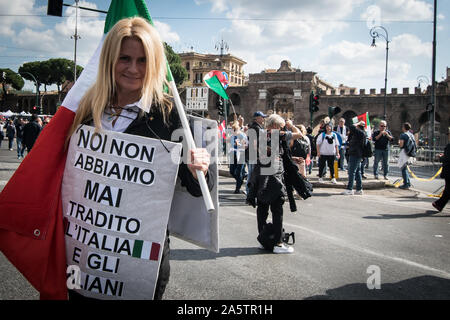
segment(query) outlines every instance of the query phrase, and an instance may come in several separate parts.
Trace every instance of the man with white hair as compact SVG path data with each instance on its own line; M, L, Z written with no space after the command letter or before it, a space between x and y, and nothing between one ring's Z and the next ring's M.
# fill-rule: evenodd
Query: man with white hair
M287 197L286 188L284 181L284 169L282 160L282 156L284 151L282 147L282 139L291 139L293 134L289 131L281 131L285 126L285 120L280 116L276 114L272 114L265 120L268 138L267 145L267 155L270 156L270 162L266 164L263 158L256 165L249 183L249 192L247 198L247 202L253 206L257 206L257 224L259 234L262 234L263 230L267 224L269 207L272 214L272 222L274 229L274 240L273 253L290 253L294 252L294 248L283 243L283 205ZM273 154L272 146L276 146L280 149L277 150L278 154ZM279 134L278 143L271 140L276 137L276 130ZM263 174L263 170L271 171L271 174ZM260 249L266 249L261 245Z
M372 140L375 142L374 157L373 171L375 179L378 179L378 173L380 159L382 162L383 174L385 180L388 180L387 176L389 172L389 156L390 142L394 139L391 133L387 128L387 121L381 120L379 125L379 129L374 131L372 135Z

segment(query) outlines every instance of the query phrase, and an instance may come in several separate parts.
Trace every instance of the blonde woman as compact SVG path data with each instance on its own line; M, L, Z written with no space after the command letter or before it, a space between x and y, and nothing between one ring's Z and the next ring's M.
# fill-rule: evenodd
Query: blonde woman
M81 99L74 121L67 137L67 142L80 124L91 124L98 130L102 129L165 140L170 140L172 132L181 126L180 121L170 98L163 90L166 79L166 63L163 44L156 30L145 20L141 18L121 19L110 31L105 39L100 58L97 80ZM208 177L209 155L205 149L194 149L189 152L191 164L181 164L179 170L179 177L183 186L194 196L201 196L201 190L197 179L196 170L202 170L205 174L211 190L213 181ZM169 279L170 270L169 259L169 242L166 236L154 299L161 299ZM69 291L69 299L85 299L73 291Z

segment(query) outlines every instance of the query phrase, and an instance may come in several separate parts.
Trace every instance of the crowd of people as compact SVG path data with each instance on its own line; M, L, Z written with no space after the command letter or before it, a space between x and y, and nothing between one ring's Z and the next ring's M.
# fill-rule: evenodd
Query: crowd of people
M30 119L20 117L13 119L8 119L4 122L0 120L0 149L2 144L3 140L8 140L8 149L13 152L14 148L14 140L16 141L17 159L23 159L25 155L25 151L30 152L35 142L41 131L49 122L51 118L46 116L44 119L33 113Z
M235 194L244 193L247 197L247 203L257 208L257 223L259 235L263 232L270 208L277 241L273 248L273 253L293 253L293 248L282 242L282 229L283 203L287 200L285 178L282 173L285 168L281 165L271 174L266 174L269 178L261 178L264 167L274 165L273 161L263 164L261 160L262 156L270 155L272 146L267 141L267 149L261 152L261 135L267 135L269 141L272 130L278 130L280 143L277 156L280 163L283 157L288 152L290 161L296 165L298 173L306 180L311 175L314 164L318 167L318 181L323 183L328 169L330 174L330 183L337 184L335 170L347 171L348 179L343 195L363 195L363 187L362 180L367 178L364 172L368 167L368 159L373 156L373 173L374 179L380 179L381 173L384 180L388 180L390 145L394 142L394 138L387 126L387 122L382 120L372 132L363 120L347 126L345 118L340 118L335 127L327 116L320 123L317 133L313 134L313 128L302 125L294 125L292 120L284 120L281 116L274 114L268 116L260 111L256 111L251 122L246 125L242 116L236 115L230 125L232 129L225 142L229 144L228 157L230 174L235 180ZM411 132L411 125L407 122L402 125L402 133L397 140L401 150L398 163L402 173L403 183L399 189L409 189L411 185L407 168L411 154L416 147L414 137ZM241 189L246 178L246 184L245 191ZM439 209L443 206L438 202L435 207ZM286 149L282 146L281 141L285 141Z

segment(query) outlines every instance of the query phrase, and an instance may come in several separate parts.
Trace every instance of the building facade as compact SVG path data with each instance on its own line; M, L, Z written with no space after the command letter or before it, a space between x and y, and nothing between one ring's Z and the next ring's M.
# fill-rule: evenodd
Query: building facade
M243 68L243 66L247 63L243 60L230 54L219 55L211 54L203 54L192 52L179 54L183 65L188 72L188 78L181 86L182 88L190 86L204 86L203 79L208 72L212 70L217 70L224 71L228 74L230 87L237 86L243 86L245 79Z
M267 114L276 113L286 119L290 118L297 124L317 126L320 121L328 115L328 106L334 106L340 107L342 111L334 118L335 122L341 117L345 118L348 125L352 118L368 111L371 121L383 119L384 107L384 89L378 90L374 89L367 90L347 87L342 85L336 88L320 79L315 72L292 68L288 61L282 61L278 70L266 70L260 73L250 74L247 85L240 87L231 87L226 90L234 106L228 112L235 112L244 116L246 122L250 122L254 112L260 110ZM412 93L409 88L398 89L393 87L387 95L386 109L388 126L396 138L401 134L401 124L407 121L411 123L413 129L426 145L431 134L429 114L426 109L430 99L430 86L424 92L417 86ZM446 143L450 124L450 71L447 67L447 78L436 85L435 136L437 145ZM312 119L309 110L309 98L311 91L317 92L321 88L319 111L313 114ZM217 94L210 92L209 103L209 113L211 118L219 119L216 108Z

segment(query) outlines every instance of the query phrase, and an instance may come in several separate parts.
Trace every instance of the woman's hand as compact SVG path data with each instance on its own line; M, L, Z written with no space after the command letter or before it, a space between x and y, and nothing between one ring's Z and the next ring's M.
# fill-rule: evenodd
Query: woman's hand
M202 171L205 175L208 171L209 166L210 162L210 155L205 148L194 148L196 149L191 149L189 153L188 165L187 165L189 170L192 174L195 179L198 179L196 170L197 171L198 170Z

